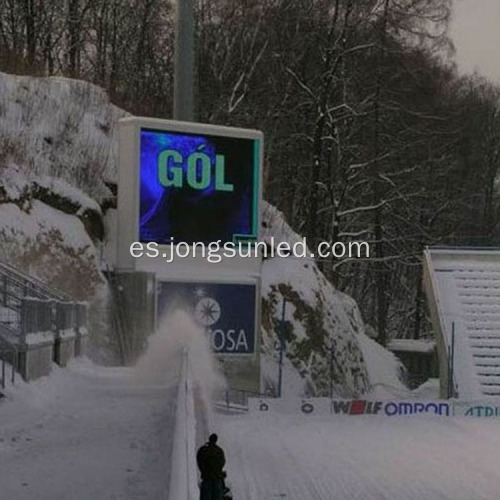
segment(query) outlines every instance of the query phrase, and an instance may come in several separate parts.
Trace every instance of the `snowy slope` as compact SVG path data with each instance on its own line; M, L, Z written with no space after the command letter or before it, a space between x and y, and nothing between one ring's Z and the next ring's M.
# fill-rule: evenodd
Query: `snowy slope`
M88 83L62 78L40 78L0 74L0 258L36 276L76 299L91 302L91 333L98 344L113 345L113 340L108 338L109 329L106 304L108 292L100 269L100 241L104 235L101 204L108 203L112 195L104 181L116 178L116 127L118 119L127 113L112 105L103 90Z
M404 391L404 387L399 378L401 366L394 355L377 344L365 335L365 328L358 307L352 298L336 290L326 279L312 260L291 257L287 258L276 257L263 262L263 348L267 374L275 373L277 356L276 345L282 311L283 298L286 298L286 333L287 357L303 380L300 393L319 396L329 394L330 380L332 376L334 392L341 396L356 397L371 391L380 384ZM292 244L302 239L290 229L279 210L264 202L263 213L263 240L270 243L273 236L275 242L287 241ZM299 386L294 376L293 384L295 392ZM268 379L268 386L273 384Z
M227 454L227 473L235 498L250 500L414 500L495 500L499 497L500 485L498 466L500 459L500 437L497 419L476 419L437 417L409 417L381 418L366 416L339 416L289 415L278 413L250 413L237 416L218 415L215 431L221 435L221 443Z
M176 386L164 384L142 384L134 376L134 372L128 368L101 368L87 362L73 361L67 370L54 367L49 377L27 384L18 380L15 387L7 390L7 398L0 402L0 457L1 497L19 500L39 500L70 499L75 500L132 498L167 499L169 459L172 444L172 429L175 413Z

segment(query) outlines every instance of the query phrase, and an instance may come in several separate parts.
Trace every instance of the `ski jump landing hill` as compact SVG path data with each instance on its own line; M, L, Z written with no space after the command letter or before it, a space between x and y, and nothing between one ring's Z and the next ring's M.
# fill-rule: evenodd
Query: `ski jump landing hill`
M461 400L500 400L500 248L471 248L437 247L426 249L424 255L424 283L437 341L440 370L440 397L455 397Z

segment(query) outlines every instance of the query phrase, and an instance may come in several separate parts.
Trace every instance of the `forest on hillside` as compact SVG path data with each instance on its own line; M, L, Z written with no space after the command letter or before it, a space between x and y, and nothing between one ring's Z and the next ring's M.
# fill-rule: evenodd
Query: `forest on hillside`
M453 48L447 30L453 3L448 0L196 0L196 105L197 121L261 129L265 135L264 197L283 211L294 229L308 237L308 242L361 240L371 242L371 257L365 260L334 259L317 262L333 285L356 298L365 319L382 345L394 337L418 338L430 334L422 288L421 257L425 245L499 245L500 89L477 75L460 76L453 62ZM164 0L0 0L0 72L41 76L64 76L89 81L105 88L114 103L134 114L172 118L175 6Z

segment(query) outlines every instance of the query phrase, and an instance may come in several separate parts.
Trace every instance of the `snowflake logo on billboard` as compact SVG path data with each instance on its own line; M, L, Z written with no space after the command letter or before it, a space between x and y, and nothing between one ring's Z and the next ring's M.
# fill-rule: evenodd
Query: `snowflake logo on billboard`
M204 297L200 300L199 300L195 307L195 316L198 322L204 326L208 327L216 323L220 319L221 313L221 308L219 304L215 299L208 297Z

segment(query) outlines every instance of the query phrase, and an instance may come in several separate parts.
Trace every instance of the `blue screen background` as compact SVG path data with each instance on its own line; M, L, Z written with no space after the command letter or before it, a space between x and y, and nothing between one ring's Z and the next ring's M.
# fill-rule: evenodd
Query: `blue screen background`
M155 241L160 244L187 242L233 241L235 235L254 236L257 197L255 192L258 188L255 172L257 162L255 156L254 140L167 132L145 129L140 131L140 195L139 240L143 242ZM185 183L182 188L170 187L166 188L158 181L158 154L167 149L173 149L179 152L184 159L200 149L211 158L212 172L210 185L205 189L194 189ZM215 154L225 155L226 181L234 185L234 192L216 192L215 187ZM185 175L187 162L183 161L182 166Z

